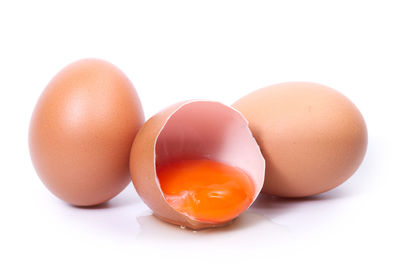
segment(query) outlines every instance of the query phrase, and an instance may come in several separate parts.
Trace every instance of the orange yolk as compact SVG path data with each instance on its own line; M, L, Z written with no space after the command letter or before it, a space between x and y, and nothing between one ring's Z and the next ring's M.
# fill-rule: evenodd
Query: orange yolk
M252 181L248 175L241 169L217 162L208 160L180 160L167 165L158 167L157 173L161 188L167 201L174 209L191 217L199 220L211 222L221 222L228 221L234 218L249 207L253 200L254 190L254 186Z

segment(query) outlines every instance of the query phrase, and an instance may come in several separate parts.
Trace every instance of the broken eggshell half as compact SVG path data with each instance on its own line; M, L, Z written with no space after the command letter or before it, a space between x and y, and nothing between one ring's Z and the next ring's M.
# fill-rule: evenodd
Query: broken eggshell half
M153 211L155 216L165 221L193 229L211 228L224 225L231 221L215 222L202 221L180 212L169 205L164 196L157 175L157 167L177 160L192 159L208 159L239 168L247 173L254 185L254 193L252 203L256 198L264 184L265 161L257 144L248 126L247 120L235 109L218 102L194 100L179 103L163 110L149 119L139 131L133 143L130 158L130 170L133 183L139 195L143 200Z

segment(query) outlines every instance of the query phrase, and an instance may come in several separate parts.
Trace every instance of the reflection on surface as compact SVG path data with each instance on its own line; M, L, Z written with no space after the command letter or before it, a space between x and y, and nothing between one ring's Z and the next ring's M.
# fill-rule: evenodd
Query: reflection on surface
M254 242L258 242L265 239L266 243L274 243L289 239L290 235L289 231L284 227L273 222L265 216L249 210L241 215L230 224L223 227L217 228L194 231L190 229L184 228L164 222L158 219L149 212L148 213L138 217L137 220L140 226L138 237L144 240L150 241L167 242L185 240L195 240L199 242L216 242L220 241L225 244L228 239L229 241L250 244Z
M56 208L60 217L64 223L81 229L87 233L91 232L97 235L105 233L109 236L113 236L130 243L139 238L143 243L148 241L152 244L167 245L172 242L191 241L184 244L198 244L202 245L212 242L225 246L227 242L232 246L243 244L252 246L258 243L268 246L275 246L279 244L290 244L295 239L312 234L320 228L324 231L333 222L338 220L349 208L348 201L353 195L339 188L327 193L313 197L298 199L291 199L279 198L261 194L249 209L230 224L219 228L195 231L186 228L182 229L178 226L166 223L153 216L149 208L145 206L131 186L125 190L116 198L104 204L88 208L74 208L63 203ZM63 205L63 209L58 208Z

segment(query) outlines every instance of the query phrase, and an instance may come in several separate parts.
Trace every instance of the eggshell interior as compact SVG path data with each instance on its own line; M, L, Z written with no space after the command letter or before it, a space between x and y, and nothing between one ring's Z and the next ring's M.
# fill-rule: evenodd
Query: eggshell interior
M248 173L254 183L256 195L261 189L263 184L264 168L265 163L259 148L248 127L247 122L241 114L231 108L216 102L204 101L198 101L186 104L179 109L169 118L157 139L156 144L156 165L158 166L182 159L209 159L224 163L241 169Z

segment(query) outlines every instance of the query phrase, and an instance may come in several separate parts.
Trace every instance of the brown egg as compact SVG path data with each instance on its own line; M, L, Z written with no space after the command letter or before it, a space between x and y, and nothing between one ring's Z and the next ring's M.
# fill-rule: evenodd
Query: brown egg
M253 92L234 103L233 107L240 111L248 119L251 130L258 143L267 162L265 183L262 191L269 194L285 197L303 197L313 195L327 191L341 184L355 172L361 163L365 154L367 146L367 130L363 117L355 105L339 92L319 84L304 82L290 82L269 86Z
M262 187L264 179L265 163L260 150L248 127L247 122L241 114L232 108L217 102L205 101L187 101L172 106L160 112L148 120L139 131L132 146L130 161L130 169L133 183L138 193L143 200L153 211L155 216L165 221L194 229L199 229L219 226L227 224L231 219L217 222L198 219L175 209L168 203L161 187L157 172L160 166L184 159L207 159L237 167L246 172L254 185L254 190L251 202L256 198ZM208 206L211 211L215 206ZM248 203L247 208L252 203Z
M100 204L114 197L130 183L129 168L129 160L130 148L137 131L144 122L144 118L141 104L135 89L129 79L115 66L107 62L96 59L84 59L71 64L59 72L49 83L39 99L32 116L29 134L29 142L31 157L35 168L42 181L51 192L61 199L73 205L86 206Z

